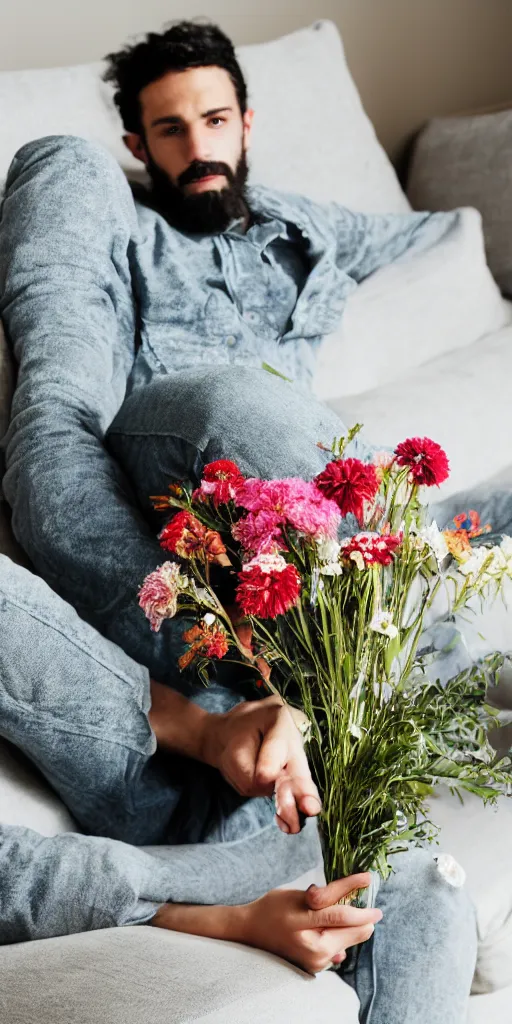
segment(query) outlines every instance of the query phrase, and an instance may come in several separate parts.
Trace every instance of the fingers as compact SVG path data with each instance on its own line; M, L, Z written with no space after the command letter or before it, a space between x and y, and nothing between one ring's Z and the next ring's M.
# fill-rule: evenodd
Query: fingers
M309 912L309 927L324 929L348 929L362 927L366 925L373 925L382 919L382 912L379 908L366 909L358 908L348 905L325 908L319 911Z
M341 958L336 961L341 962L346 957L345 950L353 946L361 944L372 937L374 930L374 924L367 924L358 927L354 927L339 929L333 929L326 933L322 937L322 953L325 958L324 966L335 961L336 956Z
M223 773L233 787L243 796L254 796L255 780L255 772L260 746L260 735L254 730L247 733L235 743L232 743L229 752L229 758L224 768ZM273 792L271 787L268 796ZM257 795L264 795L262 792Z
M278 719L276 723L265 735L261 744L256 766L255 778L258 784L263 785L273 784L284 767L287 763L290 756L290 746L288 733L282 728L282 722Z
M277 817L288 827L282 831L287 831L293 834L297 834L300 830L300 823L295 796L290 781L286 779L282 779L277 781L275 789L275 801Z
M371 877L369 873L365 872L346 877L332 882L324 887L311 886L305 893L307 906L313 910L318 910L332 906L338 903L339 900L355 889L367 888L371 882Z

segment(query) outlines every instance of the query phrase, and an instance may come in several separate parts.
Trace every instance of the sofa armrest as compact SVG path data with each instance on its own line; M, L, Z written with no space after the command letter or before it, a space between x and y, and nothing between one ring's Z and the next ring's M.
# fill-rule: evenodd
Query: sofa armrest
M111 1024L184 1024L191 1021L213 1024L322 1024L358 1024L358 1001L353 991L331 971L313 978L272 955L240 945L142 926L97 931L0 947L0 1005L2 1019L12 1024L69 1023L70 1019L86 1024L107 1021Z

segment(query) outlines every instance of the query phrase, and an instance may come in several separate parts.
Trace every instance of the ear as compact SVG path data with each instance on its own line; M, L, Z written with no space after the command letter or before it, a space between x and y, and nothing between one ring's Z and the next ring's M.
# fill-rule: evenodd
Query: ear
M148 156L143 142L141 136L135 133L128 133L123 136L123 142L135 158L143 162L147 167L148 161Z
M250 143L252 131L252 127L254 116L254 109L248 109L243 116L243 135L244 149L247 150L250 148Z

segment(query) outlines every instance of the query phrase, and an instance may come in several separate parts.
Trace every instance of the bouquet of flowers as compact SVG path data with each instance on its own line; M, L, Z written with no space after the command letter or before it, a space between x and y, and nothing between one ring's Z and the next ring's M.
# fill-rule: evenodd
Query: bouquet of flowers
M492 802L510 783L510 759L498 761L486 735L497 714L485 703L488 685L495 682L504 657L495 653L443 683L435 676L435 653L422 646L427 611L442 597L446 619L471 607L474 599L499 594L505 577L512 576L512 538L491 545L476 513L460 514L451 530L441 533L434 522L427 526L427 511L420 499L421 488L440 484L448 475L448 460L441 447L429 439L411 438L366 462L346 456L346 448L360 428L360 424L325 449L333 458L311 483L299 478L265 480L244 477L235 463L224 459L207 465L199 487L193 491L186 483L171 484L167 495L151 498L156 509L173 513L159 535L161 547L173 556L145 578L138 599L154 630L179 611L188 612L194 623L183 633L187 647L179 662L182 669L194 663L200 677L208 683L215 659L232 659L251 669L259 693L277 692L296 713L305 738L311 769L324 805L320 820L327 880L372 868L385 878L390 871L389 854L433 838L437 831L425 812L425 799L439 780Z

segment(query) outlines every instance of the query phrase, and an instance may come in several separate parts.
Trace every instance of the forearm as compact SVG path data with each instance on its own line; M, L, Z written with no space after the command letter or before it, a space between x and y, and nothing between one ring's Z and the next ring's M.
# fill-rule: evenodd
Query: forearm
M249 944L246 924L247 918L247 911L245 906L202 906L178 904L166 904L159 908L150 923L154 926L166 929L200 936L208 938L245 943Z
M208 742L207 735L214 725L214 719L221 716L213 715L164 684L151 679L151 709L149 713L149 721L159 746L167 751L197 760L209 763Z

